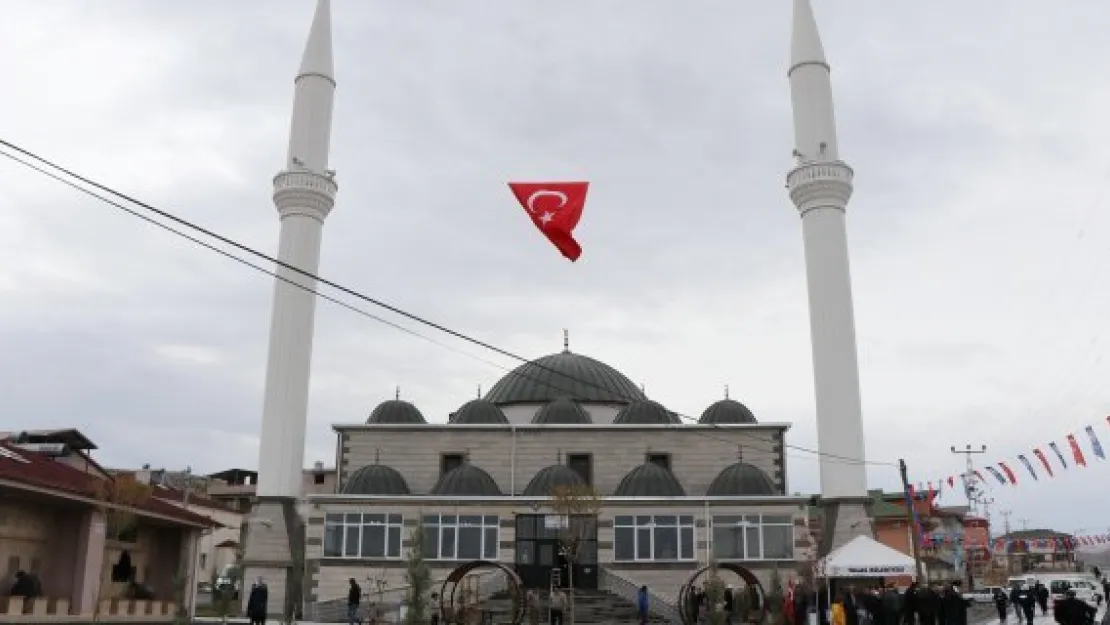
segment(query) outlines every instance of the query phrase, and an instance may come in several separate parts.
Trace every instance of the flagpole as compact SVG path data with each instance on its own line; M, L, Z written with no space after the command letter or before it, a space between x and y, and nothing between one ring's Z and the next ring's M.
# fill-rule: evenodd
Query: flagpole
M922 562L920 558L920 547L913 499L909 496L910 490L910 485L908 480L906 463L903 459L899 459L899 471L903 487L903 491L906 495L907 515L907 520L911 528L911 543L917 576L918 583L924 583L927 581L924 574Z

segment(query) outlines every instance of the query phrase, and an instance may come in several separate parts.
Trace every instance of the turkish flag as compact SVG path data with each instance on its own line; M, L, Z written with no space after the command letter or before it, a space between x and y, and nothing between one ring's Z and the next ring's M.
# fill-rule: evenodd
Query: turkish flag
M581 247L573 237L573 232L581 217L588 189L589 182L510 183L509 187L521 205L531 218L536 227L554 244L565 257L572 261L576 261L582 253Z

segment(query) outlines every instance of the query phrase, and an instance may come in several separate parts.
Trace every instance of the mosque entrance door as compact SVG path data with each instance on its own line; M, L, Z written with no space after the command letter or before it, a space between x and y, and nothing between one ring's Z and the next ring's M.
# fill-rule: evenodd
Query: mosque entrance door
M555 577L561 587L567 587L570 572L564 548L567 520L559 515L537 514L521 514L516 516L515 568L525 588L548 589ZM594 516L577 515L570 520L575 536L580 537L577 560L573 569L573 582L576 589L596 589L598 585L597 520Z

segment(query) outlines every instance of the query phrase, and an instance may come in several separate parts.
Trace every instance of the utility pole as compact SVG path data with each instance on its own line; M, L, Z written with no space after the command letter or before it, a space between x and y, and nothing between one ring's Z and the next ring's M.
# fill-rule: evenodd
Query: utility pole
M1004 519L1004 532L1005 540L1003 544L1004 545L1007 570L1007 575L1011 574L1013 570L1012 561L1012 554L1009 548L1009 537L1011 532L1010 523L1010 517L1013 511L1007 510L1003 510L999 513Z
M1028 530L1029 519L1023 518L1022 518L1018 520L1020 522L1022 526L1022 530L1024 531Z
M899 468L903 491L907 496L906 509L907 507L907 518L910 528L911 543L917 576L918 583L924 583L926 579L924 573L923 566L920 556L920 549L918 532L914 518L914 501L909 498L910 488L907 473L906 461L899 459Z
M968 501L969 510L973 513L977 513L977 503L982 494L978 484L978 479L974 471L973 455L984 454L987 450L987 445L981 445L979 449L973 449L972 444L967 444L964 449L958 450L954 445L950 448L952 453L965 456L966 466L964 477L966 484L966 494Z

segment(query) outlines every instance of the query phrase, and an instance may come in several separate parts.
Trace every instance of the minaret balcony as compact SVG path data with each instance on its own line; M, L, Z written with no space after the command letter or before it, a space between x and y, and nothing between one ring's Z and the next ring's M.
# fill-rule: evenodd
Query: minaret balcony
M302 215L323 221L330 212L333 206L338 187L331 173L324 174L305 170L288 170L279 173L273 180L274 188L273 199L281 217L292 215Z
M832 208L844 210L852 194L854 171L842 161L825 161L823 162L806 162L799 165L787 175L787 186L792 201L803 217L808 211L818 208Z

